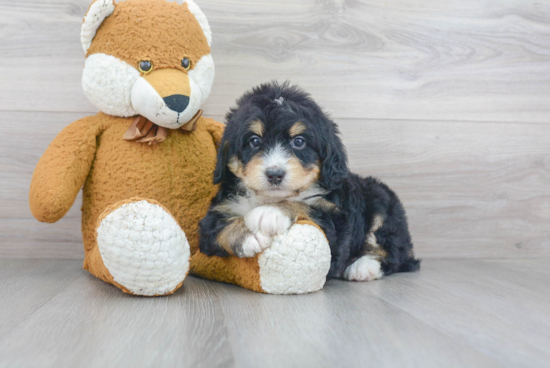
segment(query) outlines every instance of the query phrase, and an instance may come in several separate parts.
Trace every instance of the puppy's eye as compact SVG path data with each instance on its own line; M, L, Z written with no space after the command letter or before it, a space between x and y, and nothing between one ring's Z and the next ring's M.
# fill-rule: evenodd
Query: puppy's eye
M152 71L153 67L153 66L152 62L144 60L138 63L138 68L140 72L146 74Z
M306 147L306 143L305 139L301 136L296 136L298 137L293 138L291 142L291 146L295 149L300 150Z
M190 66L191 68L191 63L189 59L187 57L182 59L181 64L184 69L189 70Z
M255 149L259 147L261 145L262 141L260 137L255 135L251 137L249 142L251 147Z

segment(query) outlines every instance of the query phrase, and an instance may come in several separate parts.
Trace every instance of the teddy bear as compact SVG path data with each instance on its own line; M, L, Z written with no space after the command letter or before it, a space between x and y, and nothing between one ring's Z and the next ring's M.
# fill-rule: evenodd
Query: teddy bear
M313 292L323 287L330 263L330 249L322 232L314 223L296 223L288 232L275 239L271 248L252 259L208 257L198 251L198 223L205 214L217 189L212 180L217 150L223 134L224 124L203 117L201 108L210 93L214 78L214 64L210 49L212 40L211 29L204 14L193 0L185 0L182 4L163 0L127 0L116 3L112 0L94 0L82 23L81 40L85 56L82 86L86 96L101 112L72 123L55 138L37 164L30 187L29 200L32 213L39 221L51 223L58 221L68 212L81 188L83 192L82 228L85 257L83 267L93 275L131 294L149 296L169 295L179 289L189 272L208 279L236 284L258 292L285 294Z

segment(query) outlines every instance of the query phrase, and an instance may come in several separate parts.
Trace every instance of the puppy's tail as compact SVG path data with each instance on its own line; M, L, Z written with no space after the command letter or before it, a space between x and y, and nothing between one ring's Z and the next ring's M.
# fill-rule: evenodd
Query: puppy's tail
M413 272L419 270L421 261L420 259L415 259L413 256L405 261L401 264L400 265L397 272Z

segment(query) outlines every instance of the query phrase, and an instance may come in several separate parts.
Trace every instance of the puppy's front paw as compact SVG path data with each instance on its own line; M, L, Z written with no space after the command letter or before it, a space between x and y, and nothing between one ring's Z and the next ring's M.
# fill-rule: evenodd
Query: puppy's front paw
M271 237L282 234L288 230L292 224L292 221L283 211L276 207L270 206L260 206L249 212L245 217L245 223L248 229L254 234L259 232L269 237Z
M372 257L368 256L363 256L357 260L345 270L344 275L344 279L351 281L369 281L373 280L380 279L383 275L380 262Z
M242 258L254 257L257 254L262 252L271 245L273 239L260 233L256 233L255 235L249 234L245 239L240 250L237 253L238 256Z

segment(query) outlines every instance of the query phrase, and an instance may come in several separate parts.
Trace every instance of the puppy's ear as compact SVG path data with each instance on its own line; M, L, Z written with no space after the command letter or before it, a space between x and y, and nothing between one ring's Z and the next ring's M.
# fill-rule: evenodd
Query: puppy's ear
M226 174L229 152L230 144L226 134L224 134L217 156L217 161L216 166L214 172L213 180L214 184L218 184L222 182L225 178L225 172Z
M325 139L323 150L321 154L321 169L320 184L326 189L330 191L340 188L343 180L347 177L349 172L347 164L347 156L346 151L338 135L338 130L335 124L329 120L328 122L329 132Z

